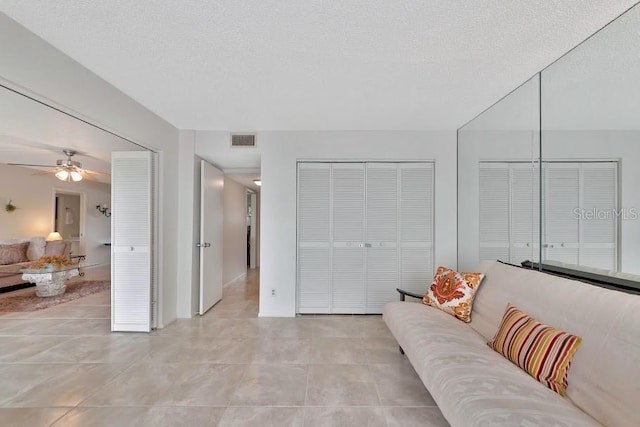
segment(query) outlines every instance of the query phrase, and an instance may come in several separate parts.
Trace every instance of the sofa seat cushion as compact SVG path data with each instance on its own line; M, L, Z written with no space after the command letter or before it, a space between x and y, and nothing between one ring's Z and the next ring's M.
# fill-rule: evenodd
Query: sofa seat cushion
M6 265L0 265L0 274L4 276L8 275L9 274L22 274L19 270L26 268L30 262L29 260L28 262L24 262Z
M561 397L533 379L527 374L487 346L485 339L466 324L436 309L421 304L408 302L395 302L385 305L383 318L447 420L454 426L501 425L596 426L600 424L572 404L568 399Z
M0 265L0 288L25 283L26 281L22 279L22 274L20 271L20 269L26 268L31 261L21 263L6 265Z

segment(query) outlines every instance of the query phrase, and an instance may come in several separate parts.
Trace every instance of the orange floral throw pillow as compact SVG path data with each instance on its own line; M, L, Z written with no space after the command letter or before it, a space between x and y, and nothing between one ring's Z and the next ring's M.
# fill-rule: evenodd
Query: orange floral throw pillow
M477 290L484 277L483 273L461 273L445 267L440 266L437 270L431 285L425 294L422 301L423 303L437 308L467 323L471 321L471 313L473 301Z

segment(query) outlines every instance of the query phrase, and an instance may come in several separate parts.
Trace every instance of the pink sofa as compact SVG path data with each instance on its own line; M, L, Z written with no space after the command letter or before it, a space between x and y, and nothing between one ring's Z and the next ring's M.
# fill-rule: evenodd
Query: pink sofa
M3 245L12 245L29 242L26 252L26 260L21 262L10 262L6 259L2 259L2 252L0 249L0 288L11 286L24 283L20 269L24 268L31 262L36 260L45 255L61 255L68 258L70 255L71 246L70 242L61 241L45 242L45 237L32 237L13 239L0 240L0 247Z

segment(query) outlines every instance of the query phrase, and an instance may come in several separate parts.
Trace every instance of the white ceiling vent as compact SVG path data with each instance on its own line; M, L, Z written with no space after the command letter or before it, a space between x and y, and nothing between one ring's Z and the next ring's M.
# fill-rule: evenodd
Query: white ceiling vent
M231 134L231 147L256 147L256 134Z

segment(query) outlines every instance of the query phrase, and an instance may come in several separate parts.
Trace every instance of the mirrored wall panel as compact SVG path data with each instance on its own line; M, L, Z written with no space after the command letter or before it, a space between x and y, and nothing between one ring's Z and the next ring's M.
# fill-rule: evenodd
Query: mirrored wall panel
M541 73L541 108L543 184L542 258L544 263L583 270L628 277L625 273L640 275L640 151L640 6L636 6L550 66Z
M473 271L482 260L498 260L518 264L526 260L538 261L540 251L540 211L539 126L539 76L536 75L511 93L458 130L458 268L465 271Z
M116 151L138 151L144 148L5 87L0 87L0 189L0 243L10 242L14 239L37 237L48 238L50 233L55 232L70 246L70 256L82 256L86 258L85 266L108 266L110 261L111 220L108 215L111 202L111 152ZM15 206L13 210L7 209L8 204Z

